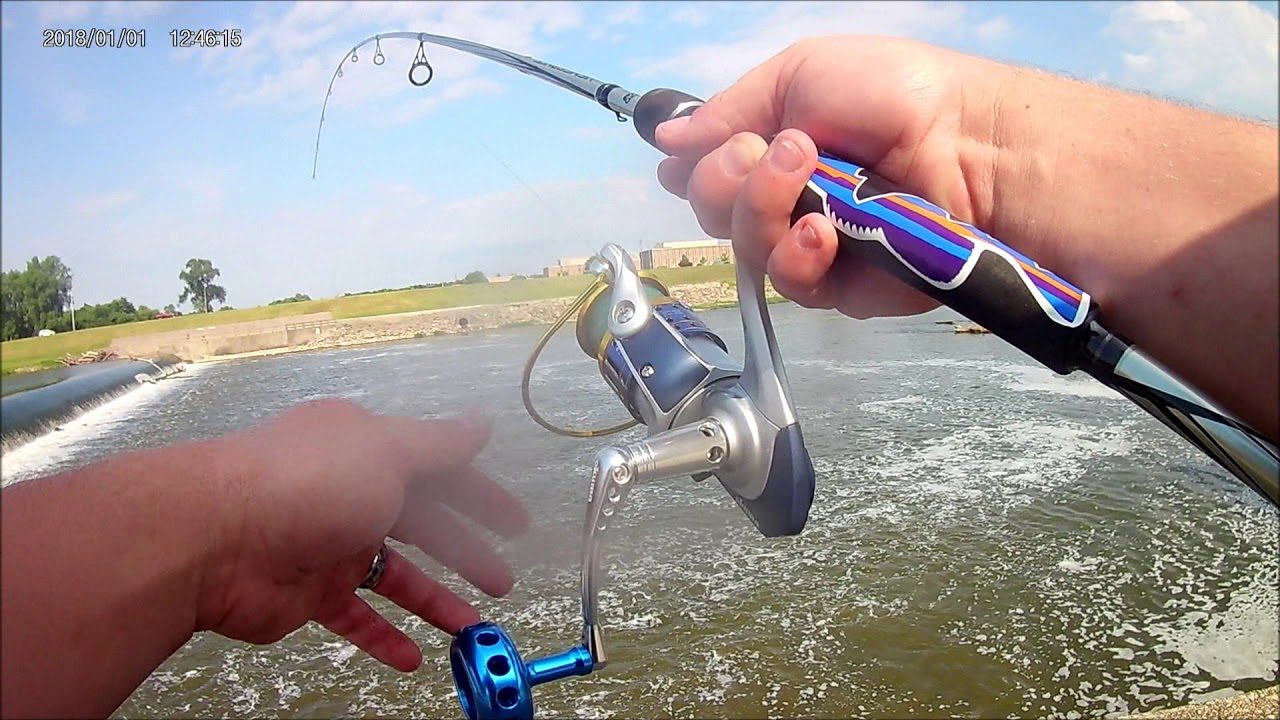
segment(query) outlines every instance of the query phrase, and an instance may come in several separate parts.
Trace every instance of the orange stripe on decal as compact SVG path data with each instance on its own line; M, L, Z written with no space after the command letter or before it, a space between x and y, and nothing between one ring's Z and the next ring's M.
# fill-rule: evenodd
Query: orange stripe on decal
M967 227L952 219L940 215L927 208L923 207L900 195L892 195L885 198L898 205L905 207L935 221L953 231L974 241L982 242L982 239L977 236ZM1025 271L1039 278L1048 284L1065 293L1076 301L1081 301L1081 295L1070 287L1065 286L1039 269L1026 263L1020 259L1014 258Z
M862 183L862 179L851 175L819 161L817 168L830 175L844 179L850 182L856 187Z
M936 213L911 201L910 196L888 195L888 200L931 219L956 233L976 242L982 242L983 239L974 234L968 227L954 220ZM1026 263L1020 259L1014 258L1025 271L1063 292L1076 301L1082 301L1082 295L1070 287L1065 286L1039 269ZM846 173L820 161L816 167L829 175L843 179L857 187L862 184L863 179Z

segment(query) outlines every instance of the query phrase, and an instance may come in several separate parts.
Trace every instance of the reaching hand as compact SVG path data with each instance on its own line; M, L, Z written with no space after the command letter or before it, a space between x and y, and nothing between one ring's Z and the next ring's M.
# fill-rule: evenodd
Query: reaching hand
M529 521L519 500L469 463L489 439L489 427L483 419L427 420L376 415L347 402L329 400L305 404L256 429L219 440L232 471L224 507L231 508L225 553L206 576L197 626L249 643L273 643L312 619L345 638L379 660L402 671L413 671L421 662L420 648L355 594L386 537L418 547L492 597L506 595L514 582L506 565L486 539L462 521L464 515L506 537L524 531ZM477 610L390 548L383 574L373 590L448 634L479 620Z

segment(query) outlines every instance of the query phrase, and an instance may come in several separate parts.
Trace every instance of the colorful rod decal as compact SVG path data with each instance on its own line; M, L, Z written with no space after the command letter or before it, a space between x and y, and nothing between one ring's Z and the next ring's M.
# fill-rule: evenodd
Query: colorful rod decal
M1079 326L1087 316L1091 302L1090 296L979 229L955 219L946 211L918 197L881 186L877 181L869 181L861 166L820 154L818 166L808 185L823 198L826 213L840 231L857 240L878 242L921 278L941 289L950 290L963 284L983 251L994 253L1013 265L1046 314L1057 323L1070 327Z

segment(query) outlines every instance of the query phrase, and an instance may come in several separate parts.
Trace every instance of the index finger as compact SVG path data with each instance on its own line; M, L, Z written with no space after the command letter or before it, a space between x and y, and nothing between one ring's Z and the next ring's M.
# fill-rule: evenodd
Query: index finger
M385 428L396 444L409 458L415 469L431 473L453 470L469 464L487 443L491 435L491 427L486 417L471 413L457 418L425 420L400 416L383 416Z
M780 129L783 109L795 51L793 45L749 71L729 87L713 96L689 116L668 121L659 125L655 131L655 141L663 152L677 157L701 157L723 144L737 133L748 132L768 138Z

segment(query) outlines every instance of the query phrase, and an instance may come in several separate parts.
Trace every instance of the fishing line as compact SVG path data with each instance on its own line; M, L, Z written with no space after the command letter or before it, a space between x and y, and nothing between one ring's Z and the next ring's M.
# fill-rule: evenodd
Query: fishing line
M553 217L559 214L551 202L542 196L532 185L527 182L478 136L472 139L483 149L517 181L539 201L543 209L553 215L552 219L559 227L567 227L572 235L586 247L590 247L587 240L579 233L575 223L571 223L562 218Z
M532 397L531 384L532 375L542 351L556 333L582 306L603 289L602 281L597 278L551 325L535 345L525 362L522 374L521 389L522 401L529 416L539 425L553 433L568 437L591 438L615 434L636 426L638 422L633 419L609 427L586 430L557 426L545 418L536 408ZM560 210L531 184L478 134L471 133L464 140L458 132L449 130L455 137L456 147L468 141L477 145L535 199L539 209L546 214L552 227L567 228L572 237L584 246L590 246L576 224L561 214ZM408 72L409 82L416 87L426 87L434 78L434 71L425 50L425 42L420 36L418 46ZM348 60L354 64L359 61L358 50L360 46L355 46L344 58L331 80L322 111L317 136L313 161L313 179L316 175L321 132L326 115L328 99L332 94L334 80L343 77L342 65ZM382 36L376 36L373 63L378 66L384 65L386 59L381 47ZM426 69L425 78L414 74L419 68ZM532 66L524 65L525 69L536 71Z

